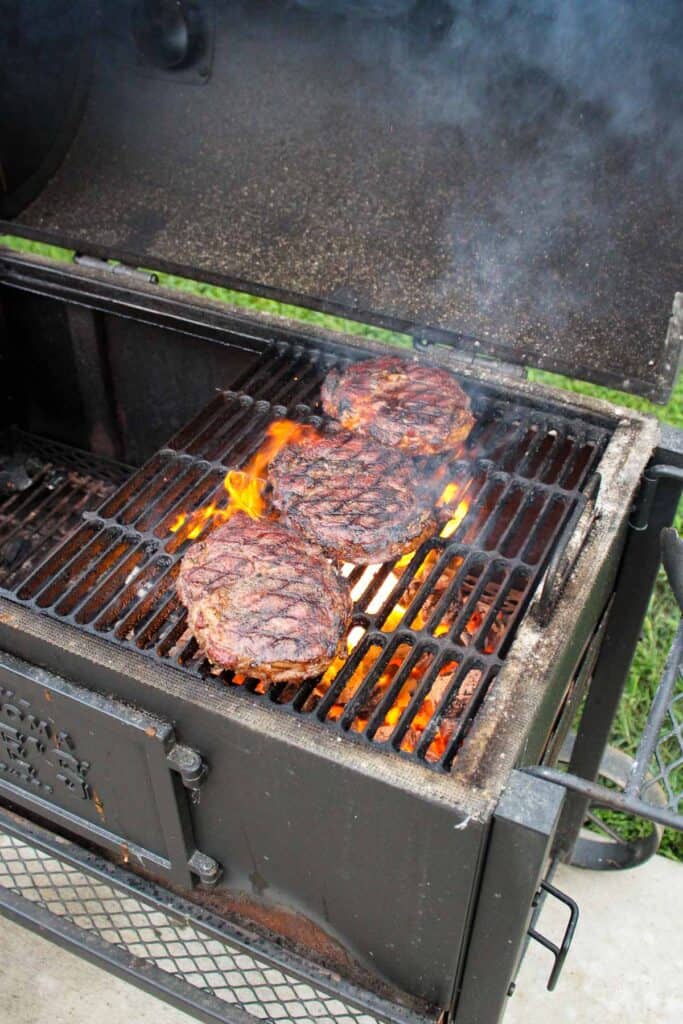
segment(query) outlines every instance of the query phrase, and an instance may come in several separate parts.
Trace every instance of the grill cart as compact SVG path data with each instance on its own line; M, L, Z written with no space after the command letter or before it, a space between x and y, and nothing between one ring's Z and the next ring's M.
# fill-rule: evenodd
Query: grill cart
M577 907L552 885L553 863L574 857L585 865L642 861L657 845L655 838L633 844L578 835L593 803L680 828L675 767L680 765L679 636L637 755L620 789L597 782L623 774L604 758L609 731L660 563L660 532L671 525L683 482L683 438L653 417L526 380L525 366L545 367L663 401L672 393L681 348L680 160L675 160L679 5L661 4L656 19L626 11L604 34L603 4L568 27L560 4L545 17L434 2L229 4L211 0L9 3L1 65L0 227L9 234L61 246L62 257L0 249L0 910L206 1020L496 1023L503 1011L529 935L554 954L553 985L576 925ZM269 685L225 670L216 674L189 631L175 585L182 556L212 522L197 510L226 506L225 475L248 464L274 420L320 426L320 386L331 369L384 353L450 369L467 392L476 424L443 468L450 491L447 520L406 559L371 567L343 564L355 604L347 654L333 672L300 683ZM167 274L279 300L291 305L272 313L171 287ZM565 941L556 947L543 934L544 897L568 905ZM300 323L291 304L348 319L334 330L329 323ZM680 591L676 538L664 533L673 586ZM637 133L622 104L641 102Z

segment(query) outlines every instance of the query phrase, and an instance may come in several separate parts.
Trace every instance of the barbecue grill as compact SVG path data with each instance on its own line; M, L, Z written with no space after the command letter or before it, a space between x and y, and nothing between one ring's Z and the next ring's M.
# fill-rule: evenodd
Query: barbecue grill
M200 0L189 4L118 4L94 18L72 3L54 19L18 22L9 54L11 146L2 161L6 231L70 248L70 261L0 249L0 349L5 387L0 466L0 909L208 1020L454 1021L491 1023L500 1018L529 935L553 953L552 986L568 950L578 910L551 882L557 858L634 864L653 851L653 838L617 847L577 838L590 800L677 827L677 793L668 762L660 760L660 793L641 764L622 793L594 783L659 563L659 532L672 521L683 480L683 440L647 415L527 381L524 363L564 370L664 401L674 383L681 344L681 305L670 316L680 235L661 182L634 207L593 196L615 248L606 254L589 224L581 245L546 251L557 277L548 303L523 251L510 269L519 293L483 286L480 261L489 250L493 195L506 202L505 155L491 149L509 100L493 90L489 137L478 130L467 155L460 124L443 118L444 83L455 16L449 5L405 4L354 26L357 12L322 12L316 4L256 4L238 12ZM210 666L191 635L174 586L183 555L228 504L225 475L248 465L276 420L321 426L320 387L328 371L386 351L402 343L405 357L451 369L470 397L476 426L439 469L442 521L415 551L388 565L342 565L355 604L347 651L321 678L271 685ZM351 317L367 327L338 330L167 288L157 278L164 270ZM602 113L552 93L573 131L605 146L609 196L627 196L658 169L615 160L625 141ZM542 902L549 896L567 905L567 933L557 945L542 934ZM648 764L673 690L671 666L643 743ZM664 89L651 109L654 126L667 121L671 92ZM528 99L528 60L519 58L518 102ZM600 253L600 285L577 297ZM380 49L395 56L381 69L369 56ZM681 736L674 706L667 744ZM577 737L569 732L585 697Z

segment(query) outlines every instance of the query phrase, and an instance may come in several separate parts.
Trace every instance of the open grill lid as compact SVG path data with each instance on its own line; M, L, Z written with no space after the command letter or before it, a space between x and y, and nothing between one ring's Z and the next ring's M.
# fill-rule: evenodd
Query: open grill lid
M104 257L162 269L409 331L512 362L545 367L665 401L676 377L681 329L667 330L674 295L683 278L683 137L680 114L683 74L679 51L683 7L674 0L655 5L555 3L472 3L465 0L293 0L237 4L211 0L123 0L105 5L93 54L80 37L95 38L75 3L18 0L13 23L0 41L0 64L10 76L0 115L0 136L12 142L1 154L0 213L17 219L7 229ZM74 127L80 99L86 100L79 129Z

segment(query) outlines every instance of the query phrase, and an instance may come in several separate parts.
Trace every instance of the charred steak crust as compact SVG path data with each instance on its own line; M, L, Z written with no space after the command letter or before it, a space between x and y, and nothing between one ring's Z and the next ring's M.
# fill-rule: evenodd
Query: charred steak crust
M331 370L321 387L323 409L348 429L359 431L386 445L398 447L410 454L433 454L445 452L466 438L474 423L467 396L451 373L441 368L390 356L353 363L345 371Z
M188 623L202 652L215 665L268 681L297 681L322 673L344 649L344 637L351 620L352 604L348 587L318 546L280 522L252 519L240 512L189 549L182 561L177 584L178 597L188 609Z
M400 452L380 445L358 434L340 430L315 440L290 444L281 450L270 465L269 478L273 488L272 501L288 522L319 543L326 552L336 559L362 564L388 562L417 547L435 528L433 512L422 496L420 481L411 461Z

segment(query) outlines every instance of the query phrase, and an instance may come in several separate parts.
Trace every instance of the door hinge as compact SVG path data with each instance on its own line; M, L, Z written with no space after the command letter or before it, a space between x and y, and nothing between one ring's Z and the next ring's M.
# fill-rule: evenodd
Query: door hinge
M188 866L193 874L197 876L201 885L208 888L215 886L222 876L223 870L220 864L213 858L199 851L195 850L188 860Z
M198 802L198 796L200 788L208 773L208 767L199 753L191 748L176 743L167 753L166 760L172 770L178 773L185 788L191 791L193 802Z
M120 262L115 263L85 254L74 253L73 262L86 268L130 278L142 282L154 284L158 283L158 278L155 273L135 268Z
M527 373L526 367L520 364L510 363L492 356L485 356L464 347L458 347L453 343L442 343L423 334L410 335L414 351L425 352L436 345L442 344L448 351L450 360L456 361L462 365L462 369L466 371L480 367L489 370L493 367L506 376L516 379L526 379Z

